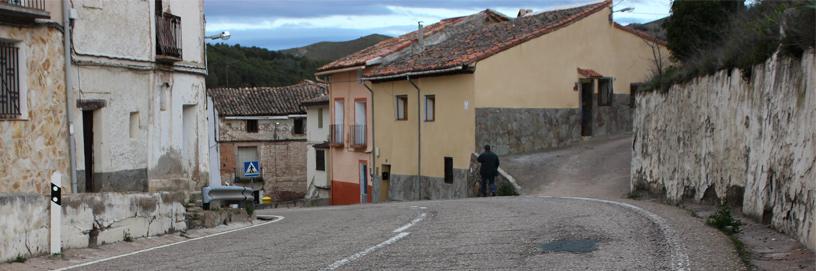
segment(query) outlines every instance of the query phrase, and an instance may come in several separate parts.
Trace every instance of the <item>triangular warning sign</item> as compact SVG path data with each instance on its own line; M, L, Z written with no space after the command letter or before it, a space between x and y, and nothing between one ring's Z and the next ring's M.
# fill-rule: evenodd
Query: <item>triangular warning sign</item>
M258 173L258 171L255 166L254 163L249 163L249 164L246 171L247 174L254 174Z

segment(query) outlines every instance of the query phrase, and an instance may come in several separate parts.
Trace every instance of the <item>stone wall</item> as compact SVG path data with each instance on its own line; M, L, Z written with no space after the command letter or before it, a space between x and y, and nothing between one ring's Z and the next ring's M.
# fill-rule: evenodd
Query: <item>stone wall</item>
M812 49L801 59L790 59L776 55L763 64L754 66L751 73L725 70L672 87L666 93L654 92L636 96L637 106L634 121L634 136L631 185L633 189L643 189L662 194L675 203L687 197L699 201L704 199L725 200L732 204L741 205L744 213L781 231L795 236L812 249L816 248L816 154L816 63Z
M121 241L127 238L137 238L160 235L186 229L184 201L186 196L182 193L82 193L63 196L62 248L83 248ZM31 193L2 193L0 197L0 241L0 261L6 261L19 256L27 257L47 253L49 248L49 197Z
M578 143L581 139L581 110L577 108L476 108L476 150L487 144L492 146L494 151L499 155L515 154L538 151ZM594 95L592 136L617 134L631 132L631 112L628 94L614 94L613 106L597 106L597 95Z
M24 26L16 27L0 25L0 39L16 42L20 51L20 62L21 77L21 91L26 92L27 99L21 101L21 105L27 106L29 114L18 119L0 119L0 192L48 193L49 177L55 172L60 172L63 177L62 182L66 184L70 182L66 117L64 70L62 34L55 28L43 26ZM70 190L70 186L66 186L66 191Z
M285 201L304 198L307 189L306 160L307 141L268 141L266 142L221 143L220 147L222 180L256 189L264 189L266 194L273 198L273 201ZM248 147L250 146L257 147L262 173L262 183L255 183L249 180L242 180L235 182L237 159L237 147Z

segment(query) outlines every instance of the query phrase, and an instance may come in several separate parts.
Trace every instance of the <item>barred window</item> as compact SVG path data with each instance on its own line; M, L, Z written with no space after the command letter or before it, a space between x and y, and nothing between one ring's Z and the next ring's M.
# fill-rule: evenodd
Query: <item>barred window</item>
M15 118L21 116L20 76L19 67L19 50L14 43L0 40L0 118Z

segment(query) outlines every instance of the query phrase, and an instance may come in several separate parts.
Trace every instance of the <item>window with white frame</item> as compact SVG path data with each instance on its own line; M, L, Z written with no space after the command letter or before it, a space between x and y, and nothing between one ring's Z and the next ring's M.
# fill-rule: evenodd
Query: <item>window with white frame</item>
M425 121L434 121L435 119L435 95L426 95L425 98Z
M407 95L398 95L397 97L396 95L395 106L395 114L396 120L407 120L407 103L408 99Z

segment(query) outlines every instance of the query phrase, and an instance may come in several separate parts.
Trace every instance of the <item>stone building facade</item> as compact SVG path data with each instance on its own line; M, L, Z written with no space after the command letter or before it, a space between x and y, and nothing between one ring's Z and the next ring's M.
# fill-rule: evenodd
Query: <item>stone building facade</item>
M0 67L0 128L0 193L31 193L42 194L47 193L51 175L58 171L63 177L63 183L68 183L70 175L67 134L65 81L62 26L57 23L44 23L34 19L62 21L61 3L56 1L47 1L43 7L21 7L0 3Z
M326 85L306 80L298 84L282 87L256 88L221 88L208 90L210 96L213 100L218 117L217 124L217 141L219 145L221 176L222 182L261 189L275 201L286 201L304 198L307 190L307 172L306 167L307 143L306 139L307 127L307 117L305 109L300 102L326 94ZM260 177L244 177L244 163L248 161L258 161L260 165Z

